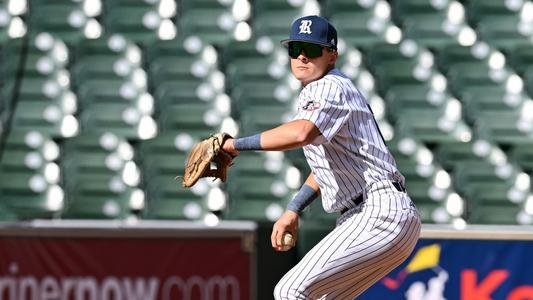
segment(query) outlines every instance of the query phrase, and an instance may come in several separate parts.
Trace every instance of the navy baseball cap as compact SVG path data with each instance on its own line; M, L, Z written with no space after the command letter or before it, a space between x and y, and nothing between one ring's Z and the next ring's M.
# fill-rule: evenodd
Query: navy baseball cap
M292 25L289 38L281 41L282 45L288 45L289 42L296 41L307 42L337 49L337 32L333 25L327 19L314 15L302 17L294 21Z

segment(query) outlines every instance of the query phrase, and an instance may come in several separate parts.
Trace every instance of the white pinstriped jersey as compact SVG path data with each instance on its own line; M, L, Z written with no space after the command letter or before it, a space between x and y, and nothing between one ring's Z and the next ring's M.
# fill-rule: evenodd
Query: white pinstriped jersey
M396 162L386 146L372 112L365 98L354 85L349 78L337 69L332 69L324 77L305 86L300 93L298 101L298 112L294 119L304 119L313 122L318 128L322 134L311 144L304 147L304 153L317 182L320 186L323 206L326 212L335 212L340 211L344 208L353 206L353 199L360 195L366 187L376 182L387 180L404 182L404 178L397 169Z

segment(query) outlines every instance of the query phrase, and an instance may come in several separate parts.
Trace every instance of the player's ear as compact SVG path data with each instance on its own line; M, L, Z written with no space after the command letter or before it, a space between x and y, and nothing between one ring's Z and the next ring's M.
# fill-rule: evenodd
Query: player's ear
M330 56L329 54L330 59L329 64L334 65L336 61L338 58L338 54L337 50L334 50L329 52Z

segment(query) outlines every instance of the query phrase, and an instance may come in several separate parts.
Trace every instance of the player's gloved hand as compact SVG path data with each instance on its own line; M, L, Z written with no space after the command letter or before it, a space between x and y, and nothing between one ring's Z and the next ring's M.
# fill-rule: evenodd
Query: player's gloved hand
M190 188L201 178L206 177L213 177L221 179L221 181L225 182L227 178L227 173L228 169L232 164L233 157L231 153L224 151L223 146L229 139L234 140L228 133L217 133L208 138L205 139L194 145L190 152L185 165L185 172L183 176L177 176L176 179L183 179L183 187ZM212 164L216 165L216 168L211 168Z
M282 251L282 237L285 232L290 232L293 237L295 243L297 239L297 235L299 220L299 216L297 213L290 210L286 210L280 218L274 223L271 238L272 247L277 251Z

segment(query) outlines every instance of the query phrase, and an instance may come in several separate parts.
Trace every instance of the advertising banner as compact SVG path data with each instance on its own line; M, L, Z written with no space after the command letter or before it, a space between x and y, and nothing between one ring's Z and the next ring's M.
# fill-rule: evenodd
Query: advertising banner
M425 239L420 241L411 256L399 267L367 291L358 299L367 300L384 299L389 300L493 300L533 300L533 241L458 240L447 240Z
M222 299L227 300L250 299L251 271L252 255L244 250L241 238L105 238L58 238L0 237L0 299L15 300L68 300L73 299L96 300L121 300Z

